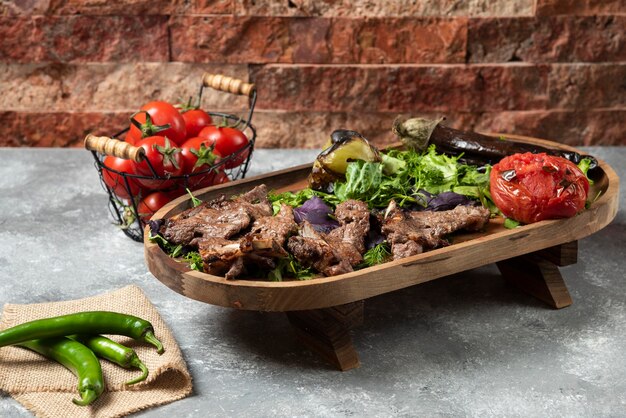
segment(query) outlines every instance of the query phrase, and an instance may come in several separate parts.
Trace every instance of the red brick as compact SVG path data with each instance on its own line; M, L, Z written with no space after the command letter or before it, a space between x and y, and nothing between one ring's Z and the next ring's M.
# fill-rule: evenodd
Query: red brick
M247 66L168 63L104 64L0 64L0 110L66 112L99 112L126 111L131 113L150 100L186 101L189 96L197 94L204 72L220 73L237 78L247 80ZM248 108L247 98L205 88L203 99L203 106L210 110L217 109L232 111L240 111Z
M573 146L604 145L626 145L626 109L618 109L616 110L594 110L564 111L560 110L508 112L482 114L473 128L480 131L491 132L512 133L546 139Z
M613 14L622 14L626 13L626 5L624 0L537 0L536 9L537 16L558 15L590 15Z
M197 62L280 62L291 52L286 50L289 44L288 20L279 18L239 18L231 16L225 17L195 17L181 16L172 18L170 25L172 60L176 61Z
M82 147L84 138L89 133L94 133L100 135L111 135L117 132L120 126L124 126L129 116L125 113L57 113L15 112L0 112L0 146L18 147L22 146L37 147Z
M228 14L234 11L234 0L135 0L113 1L91 0L30 0L28 1L14 1L4 5L0 5L0 15L18 16L23 15L97 15L101 16L110 15L118 16L123 15L167 15L193 13L216 14Z
M465 59L465 51L467 39L467 20L463 18L450 19L432 18L413 18L381 19L375 18L359 19L333 18L331 42L333 50L333 63L463 63Z
M409 18L333 19L317 18L255 17L216 17L178 16L171 19L172 60L177 61L245 63L441 63L449 62L458 63L464 62L467 33L467 19Z
M0 38L4 39L0 46L0 61L9 62L90 62L123 61L127 62L140 61L167 61L169 57L168 45L167 16L112 17L68 16L66 17L34 17L0 18Z
M416 111L452 111L456 112L543 108L547 101L547 76L549 68L541 66L519 65L476 66L450 65L428 66L306 66L265 65L251 68L250 79L256 83L259 94L259 108L295 111L411 112Z
M626 60L626 16L596 16L592 17L558 16L559 17L470 19L468 31L468 53L470 62L500 62L517 61L540 62L609 62Z
M553 66L549 78L549 104L551 108L574 109L607 108L626 108L626 64L566 64Z
M477 0L469 1L447 0L405 0L383 1L361 0L294 0L288 1L262 0L236 0L236 13L242 15L287 16L317 16L334 17L338 16L353 17L408 17L431 16L529 16L533 14L535 0Z

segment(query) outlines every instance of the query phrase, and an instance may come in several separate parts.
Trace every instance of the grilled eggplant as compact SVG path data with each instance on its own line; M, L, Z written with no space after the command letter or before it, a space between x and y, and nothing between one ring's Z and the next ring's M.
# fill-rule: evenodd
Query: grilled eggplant
M392 130L405 145L421 151L431 144L435 145L437 151L451 155L458 155L463 154L461 159L464 163L474 165L495 164L506 156L518 153L544 153L565 158L577 165L584 157L591 160L590 171L599 165L594 157L570 151L544 147L543 146L484 135L476 132L459 130L448 127L440 123L443 119L432 120L421 118L412 118L403 121L398 119L394 122Z

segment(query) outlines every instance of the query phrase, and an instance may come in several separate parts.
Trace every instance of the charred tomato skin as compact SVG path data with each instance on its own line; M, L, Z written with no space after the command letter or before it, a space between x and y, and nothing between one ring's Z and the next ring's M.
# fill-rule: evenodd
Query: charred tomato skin
M532 223L547 219L554 219L572 217L584 209L589 187L589 183L586 177L575 164L561 157L553 156L542 153L522 153L505 157L501 161L494 165L490 174L490 192L494 202L500 211L507 217L526 224Z

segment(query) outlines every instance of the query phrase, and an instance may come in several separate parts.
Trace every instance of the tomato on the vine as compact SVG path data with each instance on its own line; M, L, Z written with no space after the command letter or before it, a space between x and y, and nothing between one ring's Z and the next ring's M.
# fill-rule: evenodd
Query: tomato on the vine
M224 127L211 125L201 130L198 136L207 140L209 144L214 144L216 150L225 158L238 153L237 157L232 157L225 164L225 168L233 168L242 164L247 158L250 150L240 151L247 146L249 141L245 134L241 131L232 127Z
M135 178L121 174L114 173L111 169L121 173L130 174L135 174L135 165L133 161L113 156L107 156L103 162L105 168L102 169L102 177L104 182L113 193L120 198L125 199L129 199L138 194L141 189ZM127 185L124 179L126 179L128 183L128 188Z
M546 219L551 219L571 217L584 209L589 187L589 182L581 170L573 163L564 158L545 154L524 153L512 155L504 158L498 163L494 165L490 174L490 192L496 205L505 216L523 223L531 223Z
M207 145L207 139L196 137L187 140L181 147L181 152L186 169L186 174L190 174L188 182L188 186L192 189L201 188L211 186L218 171L223 170L222 166L213 168L214 165L218 163L221 158L221 154L211 145Z
M139 201L137 208L138 214L141 220L145 222L157 211L176 197L178 197L170 193L161 191L157 191L147 195Z
M170 177L183 175L185 169L184 162L179 148L173 147L169 139L159 136L153 136L140 140L135 146L142 147L145 152L145 157L141 162L136 163L135 170L137 174L152 178L138 178L137 181L148 189L159 190L167 189L173 185L175 181L167 179ZM154 170L154 174L151 169L150 164ZM154 178L155 175L160 178Z
M140 111L131 118L131 122L129 130L124 140L134 146L142 139L151 136L159 136L166 137L176 145L180 144L186 139L186 131L185 120L178 110L172 104L162 101L152 101L141 107ZM136 126L133 120L139 124L141 128ZM164 126L169 125L169 127Z
M200 131L204 128L212 124L212 119L210 115L203 110L199 109L190 109L182 112L182 116L185 122L186 130L186 134L187 138L192 138L197 137Z

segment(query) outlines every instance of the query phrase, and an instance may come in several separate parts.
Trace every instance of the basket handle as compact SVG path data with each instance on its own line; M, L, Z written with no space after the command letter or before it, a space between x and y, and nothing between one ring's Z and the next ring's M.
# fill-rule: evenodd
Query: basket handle
M234 94L251 97L256 88L254 84L245 82L243 80L237 79L219 74L215 74L205 73L202 78L202 83L204 87L210 87L217 90Z
M141 147L136 147L125 142L117 139L103 136L99 137L89 133L85 138L84 145L87 150L96 151L106 155L113 156L138 162L142 161L145 155L145 150Z

